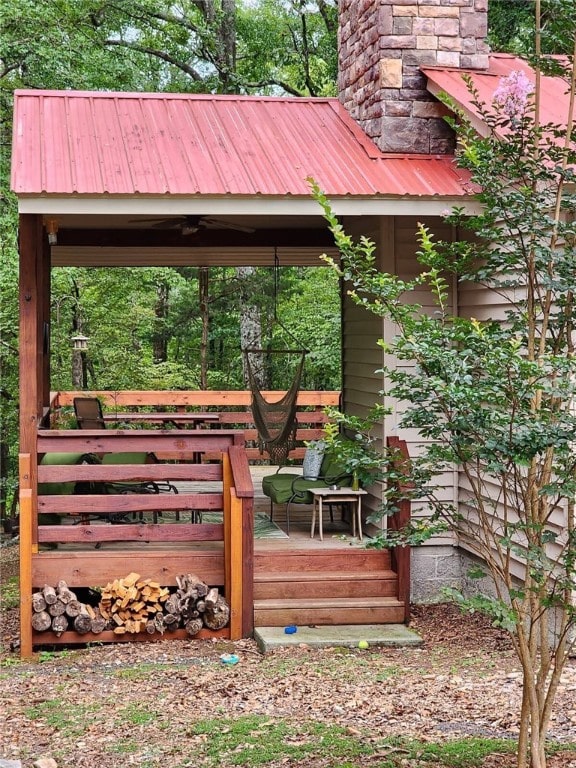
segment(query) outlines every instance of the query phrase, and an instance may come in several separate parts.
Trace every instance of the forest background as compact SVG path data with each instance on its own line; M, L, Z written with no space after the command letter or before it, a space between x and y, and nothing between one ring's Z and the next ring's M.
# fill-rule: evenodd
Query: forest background
M6 0L0 6L0 513L10 504L17 482L18 424L18 223L16 199L9 190L13 92L18 88L248 94L286 96L337 96L337 0L183 0L179 2L119 0ZM340 292L336 276L319 261L319 267L243 268L60 268L53 270L51 317L51 377L53 389L244 389L246 385L240 352L242 333L267 344L271 330L283 326L309 350L302 385L304 389L340 389ZM491 0L489 8L490 43L493 50L530 53L533 24L533 0ZM80 374L73 374L71 337L81 334L90 338ZM262 386L286 388L283 371L267 370ZM276 313L282 325L269 322Z

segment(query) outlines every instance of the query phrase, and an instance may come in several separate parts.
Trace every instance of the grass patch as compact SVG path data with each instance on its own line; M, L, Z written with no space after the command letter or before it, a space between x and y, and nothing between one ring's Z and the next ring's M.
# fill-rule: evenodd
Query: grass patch
M332 758L339 767L356 765L354 759L371 753L371 749L348 735L345 729L337 726L329 726L308 721L300 725L254 716L248 716L233 720L210 720L197 723L188 731L187 736L199 741L198 751L202 753L207 766L264 766L271 762L285 758L293 762L312 757L319 761Z
M477 738L479 737L468 737L461 739L456 739L438 744L398 738L387 739L381 744L382 748L391 750L390 761L385 760L382 764L382 768L394 768L401 764L401 760L414 761L421 763L429 763L448 768L474 768L481 765L484 759L490 755L497 754L515 754L517 745L516 740ZM399 751L397 755L393 754L395 750Z
M48 725L58 731L65 737L77 737L83 734L94 720L87 716L99 711L100 707L96 704L83 706L76 704L72 707L64 700L59 698L44 701L26 709L25 714L31 720L42 720Z
M134 725L146 725L153 722L159 718L159 714L146 708L133 703L117 711L122 722L128 722Z
M6 611L18 607L20 598L19 591L19 578L15 575L0 584L0 611Z
M511 739L493 739L473 737L454 739L440 743L432 743L394 737L377 740L370 739L370 734L353 735L345 728L308 721L301 724L291 721L279 721L259 716L246 716L236 720L216 719L197 722L186 732L186 737L194 742L197 764L211 768L223 768L227 766L243 766L247 768L281 764L311 766L317 763L327 768L360 768L368 759L374 768L414 768L429 765L436 768L479 768L489 755L516 754L517 742ZM576 750L576 744L551 746L550 753L567 749Z

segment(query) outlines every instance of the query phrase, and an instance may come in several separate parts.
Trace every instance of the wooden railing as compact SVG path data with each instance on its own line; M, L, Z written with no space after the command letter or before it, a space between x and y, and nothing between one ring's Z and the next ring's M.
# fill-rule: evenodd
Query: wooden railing
M177 412L206 411L217 414L217 427L227 429L241 429L244 435L248 459L252 461L268 457L266 452L261 453L258 446L258 436L250 406L252 394L248 391L123 391L57 392L52 397L52 407L53 423L57 424L64 408L72 408L74 397L94 396L99 398L107 414L111 416L118 414L118 421L122 423L122 414L127 411L144 413L152 411L173 411ZM304 441L320 438L327 419L324 410L326 406L339 406L340 391L300 391L297 400L297 415L298 427L296 435L297 445L290 454L290 459L299 460L303 457L305 449ZM271 401L278 400L284 395L284 391L263 392L266 399ZM213 427L211 422L207 427Z
M167 586L174 586L176 574L191 570L192 555L190 550L170 550L170 543L223 542L223 555L219 561L210 551L197 554L194 568L206 568L198 574L215 585L223 584L231 609L230 625L224 635L233 639L249 635L253 628L253 489L242 432L227 430L38 430L38 462L29 454L21 454L21 511L20 528L22 539L21 575L22 655L30 656L34 643L71 643L80 641L67 631L59 638L47 632L34 637L31 628L31 596L34 589L65 579L71 587L102 585L126 574L127 560L133 553L121 546L106 552L97 549L107 542L164 542L169 549L142 548L137 552L138 566L147 576ZM218 463L133 464L75 463L82 455L99 456L135 452L219 455ZM199 489L176 493L121 492L69 493L65 485L88 484L101 491L109 483L131 484L168 481L218 484ZM146 522L146 516L162 512L166 517L193 515L199 521L201 513L222 510L222 522ZM51 552L43 546L55 544L93 544L76 552L66 547ZM69 524L38 525L38 515L49 514ZM129 520L119 525L100 524L117 515ZM54 463L43 465L40 460L48 453ZM103 634L93 638L103 641L119 638Z

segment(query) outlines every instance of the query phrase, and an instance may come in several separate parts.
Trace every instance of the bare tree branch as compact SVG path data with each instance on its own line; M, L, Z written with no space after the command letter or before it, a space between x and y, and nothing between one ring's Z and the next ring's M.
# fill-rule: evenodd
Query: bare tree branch
M176 67L192 78L196 82L203 82L204 78L192 67L182 62L177 60L172 56L162 51L122 40L108 39L104 41L104 45L109 46L117 46L126 48L158 58Z

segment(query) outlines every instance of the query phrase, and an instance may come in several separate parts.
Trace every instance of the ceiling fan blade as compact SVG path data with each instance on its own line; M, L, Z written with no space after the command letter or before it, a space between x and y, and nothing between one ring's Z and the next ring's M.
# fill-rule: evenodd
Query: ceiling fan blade
M214 228L235 230L247 233L254 233L255 229L221 219L209 217L202 217L201 221L205 226Z
M156 224L152 224L152 228L165 229L177 229L183 227L185 223L185 220L181 218L177 218L173 219L169 218L164 218L166 219L156 220Z
M166 221L174 221L174 219L168 218L165 216L156 216L152 219L130 219L130 224L149 224L152 222L158 222L158 223Z

